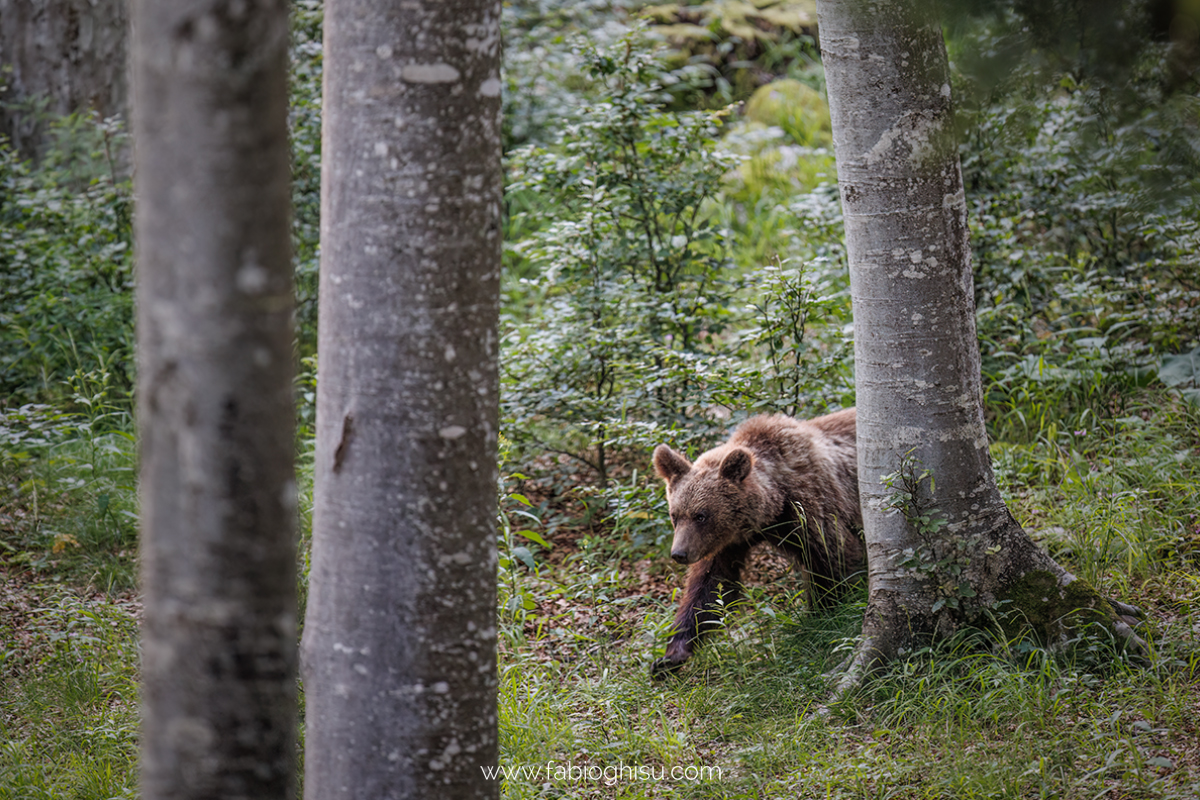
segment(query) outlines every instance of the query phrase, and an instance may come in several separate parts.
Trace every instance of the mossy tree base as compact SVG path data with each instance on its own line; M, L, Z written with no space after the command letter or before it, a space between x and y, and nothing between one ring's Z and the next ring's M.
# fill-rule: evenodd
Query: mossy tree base
M865 615L862 640L851 656L829 675L836 683L832 696L834 701L859 687L870 672L890 660L932 642L974 628L988 633L998 645L1006 646L1015 641L1030 640L1053 651L1065 652L1087 640L1105 639L1143 662L1149 655L1149 645L1134 629L1143 613L1135 607L1103 596L1087 581L1077 578L1042 551L1010 516L1010 525L986 541L1006 540L1005 548L984 548L969 575L976 595L969 600L960 600L956 608L934 610L936 594L928 581L913 581L906 591L897 591L897 582L872 587Z

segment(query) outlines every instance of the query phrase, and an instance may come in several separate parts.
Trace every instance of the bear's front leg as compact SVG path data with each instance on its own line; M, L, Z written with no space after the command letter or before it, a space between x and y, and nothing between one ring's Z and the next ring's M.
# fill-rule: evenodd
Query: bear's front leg
M678 670L691 656L700 637L710 631L720 619L722 607L736 601L741 595L740 574L750 546L739 544L728 547L714 555L693 564L689 570L684 594L672 628L674 632L668 642L665 655L653 663L651 670L653 678L661 678Z

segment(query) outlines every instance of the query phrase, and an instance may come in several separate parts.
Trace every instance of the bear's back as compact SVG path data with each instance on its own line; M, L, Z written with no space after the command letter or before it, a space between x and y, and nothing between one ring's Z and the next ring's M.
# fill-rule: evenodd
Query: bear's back
M739 425L727 445L744 447L755 455L755 472L771 484L789 500L815 501L819 497L836 508L857 510L858 501L855 410L851 408L809 420L799 420L783 415L764 415L751 418Z
M854 407L808 420L800 420L784 415L762 415L749 418L738 427L727 443L728 445L745 447L759 457L790 462L807 461L812 458L822 458L825 450L847 451L853 456L856 439L856 415Z

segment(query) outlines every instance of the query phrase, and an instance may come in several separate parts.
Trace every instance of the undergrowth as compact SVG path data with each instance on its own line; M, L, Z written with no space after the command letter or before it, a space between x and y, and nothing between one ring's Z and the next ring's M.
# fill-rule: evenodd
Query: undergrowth
M137 509L136 484L136 445L127 415L121 421L57 412L45 406L29 405L0 414L0 440L7 440L0 452L0 532L0 549L7 565L29 571L36 576L53 575L77 585L89 585L109 593L132 591L136 587Z
M634 531L614 532L599 521L588 530L561 519L552 535L542 522L553 515L514 475L506 489L511 520L501 593L500 720L504 797L902 797L1190 797L1200 790L1200 580L1196 576L1196 411L1152 393L1129 401L1138 413L1087 433L994 447L995 461L1015 511L1069 567L1148 611L1155 666L1140 668L1094 642L1061 657L1021 642L982 647L965 639L907 655L859 693L828 709L825 676L853 646L864 606L862 592L831 613L809 614L797 578L769 559L752 566L748 598L727 611L723 624L677 680L652 682L647 666L662 648L682 574L648 541L634 545ZM108 493L115 513L134 509L130 484L135 455L125 438L108 433L59 441L29 415L21 448L7 449L2 541L6 590L1 606L0 797L134 797L136 765L136 606L120 581L106 581L104 566L116 560L131 575L135 562L126 527L100 512L98 496ZM69 533L79 545L53 549ZM37 525L33 521L33 487L38 487Z
M998 442L992 449L997 478L1015 515L1056 558L1070 564L1080 576L1116 597L1132 590L1134 584L1170 570L1194 570L1200 551L1200 517L1196 505L1196 487L1200 485L1200 460L1197 455L1200 408L1159 392L1152 392L1122 399L1122 416L1106 418L1093 413L1044 420L1030 442Z

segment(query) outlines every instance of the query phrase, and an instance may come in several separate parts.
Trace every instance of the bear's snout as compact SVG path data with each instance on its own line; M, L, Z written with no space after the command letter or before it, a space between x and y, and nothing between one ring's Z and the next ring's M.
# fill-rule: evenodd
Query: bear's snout
M671 557L675 562L685 565L691 564L699 560L704 554L704 543L692 526L685 523L676 528L671 546Z

